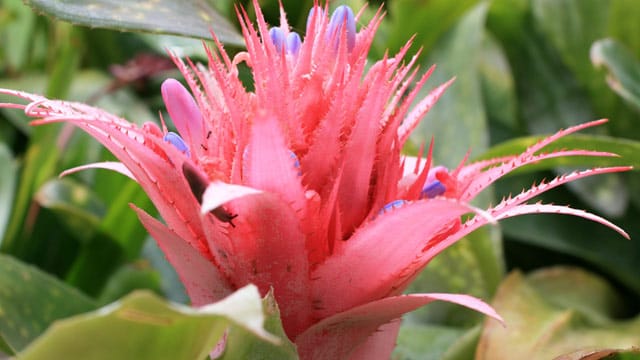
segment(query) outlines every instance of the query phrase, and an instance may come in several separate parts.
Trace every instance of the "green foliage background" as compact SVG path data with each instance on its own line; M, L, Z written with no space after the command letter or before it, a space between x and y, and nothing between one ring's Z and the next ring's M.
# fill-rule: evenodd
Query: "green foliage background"
M417 130L406 152L415 152L420 144L434 137L436 162L453 167L470 151L471 159L519 152L539 136L575 124L599 118L610 118L608 125L567 139L558 146L613 151L622 157L599 162L589 159L540 163L499 182L478 201L484 206L572 168L640 163L640 2L633 0L390 0L370 3L361 13L360 26L381 7L387 13L374 44L371 59L396 51L414 35L412 50L422 49L421 70L437 63L437 68L425 91L456 75L456 81ZM542 200L588 210L606 217L630 232L631 242L604 227L581 219L544 215L526 216L502 222L500 227L481 229L434 260L410 291L465 292L491 301L508 325L505 330L458 306L435 304L406 317L394 357L401 359L508 359L510 353L543 360L570 353L570 359L582 359L579 349L629 349L640 344L640 240L640 176L636 171L584 180L543 195ZM52 331L38 338L55 320L95 309L138 289L146 289L174 302L188 302L177 278L127 205L131 202L152 212L153 206L135 183L119 175L106 172L84 172L62 180L56 177L64 168L112 158L95 141L65 125L32 128L18 111L0 111L0 351L10 355L46 342ZM3 0L0 9L0 86L45 94L50 97L87 101L138 123L156 119L163 108L158 85L167 77L180 77L166 61L166 48L202 61L204 53L199 37L207 38L212 28L232 52L241 50L233 4L251 7L248 1L155 1L151 7L145 2L26 0ZM311 1L283 2L292 28L302 33ZM270 24L278 24L278 1L260 1ZM115 76L114 64L133 69L135 58L143 68L130 79ZM273 358L294 357L291 348L273 347ZM364 1L332 1L331 7L344 3L360 10ZM622 351L619 358L634 358L632 351ZM53 309L49 311L31 311L27 308ZM189 358L176 352L174 359Z

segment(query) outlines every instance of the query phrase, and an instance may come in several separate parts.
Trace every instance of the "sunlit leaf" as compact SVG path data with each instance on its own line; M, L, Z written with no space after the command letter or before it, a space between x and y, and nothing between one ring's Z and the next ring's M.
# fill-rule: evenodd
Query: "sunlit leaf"
M545 274L545 283L557 281L565 286L551 286L539 287L540 283L533 281L517 272L510 275L501 286L493 302L494 308L504 317L506 327L491 319L486 322L476 355L479 360L489 359L493 360L512 359L515 353L521 358L532 359L550 359L579 350L616 349L631 349L640 342L640 317L627 320L619 320L595 321L582 315L575 307L576 302L590 303L591 307L596 306L588 297L601 296L603 292L613 292L612 287L586 287L591 283L594 276L575 269L555 269L549 274ZM574 296L570 302L562 303L558 300L572 295L577 290L582 293L582 298ZM572 286L568 287L566 276L570 277Z
M210 39L212 30L221 41L235 45L244 45L243 39L228 21L208 5L207 1L197 0L185 0L181 1L161 0L154 1L100 0L28 0L27 3L39 11L63 20L82 25L120 30L153 32Z
M146 291L135 292L119 301L93 312L58 321L19 355L21 359L68 358L93 360L108 359L167 359L182 360L204 359L228 330L225 357L242 358L242 354L251 349L261 349L260 359L294 359L295 353L287 340L264 330L265 312L257 287L249 285L219 302L196 309L168 302ZM277 315L269 312L269 316Z

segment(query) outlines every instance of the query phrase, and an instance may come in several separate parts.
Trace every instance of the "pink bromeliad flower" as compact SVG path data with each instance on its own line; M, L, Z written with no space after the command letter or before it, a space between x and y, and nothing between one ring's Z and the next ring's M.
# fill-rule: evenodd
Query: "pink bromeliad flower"
M401 156L401 149L412 131L449 85L444 83L419 102L416 97L432 70L417 79L416 57L405 60L409 43L398 54L367 65L367 55L381 18L379 14L358 32L356 28L357 16L346 6L339 7L329 16L326 8L315 7L310 14L304 39L289 29L283 12L280 27L267 27L256 1L257 28L242 11L240 15L247 51L230 58L218 41L216 51L209 51L209 65L193 64L174 57L192 92L171 78L162 85L162 95L177 134L150 122L139 128L128 121L83 104L51 100L39 96L11 90L0 91L30 101L28 105L2 104L23 109L36 125L67 121L84 130L106 146L121 162L93 163L81 168L106 168L125 174L139 183L155 204L165 224L132 206L179 274L194 305L198 306L214 302L249 283L255 283L264 294L273 288L286 332L305 359L387 359L394 346L401 315L435 300L451 301L499 318L491 308L478 299L458 294L401 294L433 257L477 228L490 222L528 213L555 213L577 215L603 224L628 237L622 229L595 215L563 206L527 202L540 193L573 180L597 174L629 170L625 167L600 168L567 174L539 185L483 211L468 205L483 189L514 169L540 160L563 156L615 156L609 153L581 150L542 151L545 146L566 135L605 121L594 121L558 132L518 155L468 164L451 171L431 164L431 148L424 160ZM252 70L252 90L239 80L237 65L243 61Z

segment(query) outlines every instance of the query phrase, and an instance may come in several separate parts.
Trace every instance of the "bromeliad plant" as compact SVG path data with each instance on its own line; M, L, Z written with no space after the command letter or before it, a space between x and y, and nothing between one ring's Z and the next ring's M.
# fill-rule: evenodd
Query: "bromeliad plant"
M569 128L547 138L518 155L467 164L465 160L454 170L432 165L431 145L425 159L402 156L401 151L411 132L452 82L438 86L424 99L415 99L433 69L418 78L415 56L406 60L410 42L394 56L367 65L367 55L382 15L378 14L357 32L357 15L344 5L328 16L327 8L313 7L304 38L290 30L283 11L280 27L268 27L256 3L257 29L243 10L239 13L247 50L230 58L216 38L216 49L208 51L208 66L173 58L192 92L171 78L162 85L162 96L177 133L149 122L140 127L101 110L82 104L54 100L13 90L0 91L29 101L27 105L5 104L1 106L22 108L35 125L68 122L84 130L106 146L121 162L93 163L68 172L89 168L105 168L123 173L141 184L166 222L162 223L135 206L131 206L179 274L194 306L212 303L247 284L255 283L263 294L273 289L285 330L303 358L388 358L395 344L401 315L437 299L457 303L500 319L483 301L461 294L401 294L431 259L472 231L490 222L528 213L559 213L583 217L603 224L628 237L623 230L596 215L564 206L526 203L538 194L565 183L592 175L629 170L624 166L574 172L537 185L484 211L469 205L472 200L500 177L524 165L560 156L616 156L610 153L582 150L543 151L546 146L565 135L603 123L604 119ZM252 72L253 89L248 89L238 77L238 64L245 63Z

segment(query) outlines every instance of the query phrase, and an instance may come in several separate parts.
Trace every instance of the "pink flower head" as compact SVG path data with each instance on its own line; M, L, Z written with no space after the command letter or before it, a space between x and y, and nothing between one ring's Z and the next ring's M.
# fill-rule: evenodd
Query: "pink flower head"
M177 134L149 122L140 128L113 115L82 104L48 100L42 97L10 90L1 91L31 101L27 106L3 104L7 107L21 107L40 124L68 122L80 127L106 146L120 161L83 166L107 168L128 175L140 184L157 207L166 224L133 207L177 271L194 305L208 304L251 282L257 285L264 294L272 288L281 310L284 328L303 358L387 358L394 346L401 315L437 299L458 303L499 318L488 305L464 294L401 294L433 257L481 225L517 215L546 212L576 215L599 222L627 236L623 230L596 215L558 205L526 203L533 197L553 187L591 175L628 170L625 166L574 172L536 186L489 209L481 210L468 205L475 196L503 175L523 165L558 156L616 156L609 153L581 150L541 151L546 145L567 134L605 122L601 120L563 130L517 155L459 166L452 171L431 164L431 147L425 160L401 156L401 150L409 135L451 82L438 86L424 100L415 99L433 69L418 77L414 57L406 59L409 43L395 55L367 65L367 55L382 15L377 14L369 24L356 31L357 16L346 6L338 7L330 17L327 8L313 7L304 38L290 30L283 11L280 27L269 28L255 0L257 28L242 9L239 14L247 50L230 58L216 38L216 51L209 51L209 65L199 65L173 57L191 90L171 78L162 85L162 95ZM251 90L239 79L237 65L243 61L250 68L253 82ZM475 215L462 222L463 214Z

